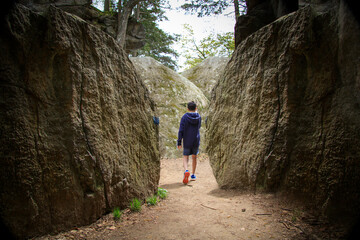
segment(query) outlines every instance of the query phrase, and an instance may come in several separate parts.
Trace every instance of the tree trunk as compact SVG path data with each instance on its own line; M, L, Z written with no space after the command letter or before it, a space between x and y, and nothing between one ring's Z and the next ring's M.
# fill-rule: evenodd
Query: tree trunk
M135 18L138 22L140 19L140 3L138 3L136 7L135 14Z
M140 1L145 1L143 0L131 0L124 2L123 6L121 6L121 0L119 0L118 5L119 12L118 17L118 22L117 41L121 47L125 48L126 33L128 20L131 14L133 9Z
M110 10L110 0L105 0L104 3L104 12L109 12Z
M235 19L237 23L237 19L240 15L239 6L239 0L234 0L235 15Z
M121 45L119 46L125 47L125 43L126 33L127 28L128 20L131 14L131 9L123 9L119 15L118 22L117 40L117 42Z

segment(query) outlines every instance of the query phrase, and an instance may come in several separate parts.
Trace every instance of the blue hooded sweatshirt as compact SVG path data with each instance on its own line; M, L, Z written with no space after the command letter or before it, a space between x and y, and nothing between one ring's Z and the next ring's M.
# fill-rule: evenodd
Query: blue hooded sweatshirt
M199 130L201 126L201 116L196 112L189 112L185 114L184 114L180 122L180 128L179 128L177 144L178 146L182 145L181 142L183 138L183 148L192 148L199 147L200 143L200 134Z

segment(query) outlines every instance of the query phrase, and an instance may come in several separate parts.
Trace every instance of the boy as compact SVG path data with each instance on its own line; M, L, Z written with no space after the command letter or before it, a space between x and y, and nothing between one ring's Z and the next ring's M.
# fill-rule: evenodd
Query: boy
M177 144L178 149L182 149L182 139L183 141L183 156L184 176L183 183L187 184L189 180L190 172L188 171L188 167L189 155L192 155L192 171L191 180L194 181L196 180L195 172L197 163L197 156L199 148L200 142L200 134L199 130L201 126L201 116L197 112L197 108L196 104L192 101L187 104L188 112L183 115L180 122L180 128L179 128Z

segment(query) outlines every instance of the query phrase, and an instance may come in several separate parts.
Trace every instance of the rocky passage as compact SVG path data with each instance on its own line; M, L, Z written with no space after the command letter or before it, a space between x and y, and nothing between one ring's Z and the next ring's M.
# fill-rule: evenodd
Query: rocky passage
M360 37L359 22L353 16L345 0L302 1L299 11L296 0L286 1L291 5L282 5L285 1L261 0L247 1L253 14L268 14L267 6L272 6L273 18L254 25L237 25L245 31L231 60L210 59L181 76L150 58L130 60L112 37L83 19L76 8L72 8L76 15L68 13L48 4L55 1L35 1L42 10L37 14L22 5L17 5L1 24L0 47L0 134L0 205L1 227L5 226L19 238L26 238L73 229L55 236L44 236L39 239L234 239L344 239L346 232L360 212L360 124ZM210 161L204 155L198 167L198 180L186 186L182 184L182 164L175 143L180 117L186 110L186 103L194 100L200 105L199 111L203 117L202 148L207 147ZM103 216L115 207L126 208L133 197L144 199L155 192L160 183L160 187L170 190L170 197L155 208L145 207L141 213L134 214L126 210L123 221L114 221L110 215ZM72 1L72 3L89 6L91 0ZM160 153L172 159L163 159L160 178ZM208 119L206 109L211 91L211 101ZM153 118L160 117L160 126ZM60 6L68 1L58 0Z

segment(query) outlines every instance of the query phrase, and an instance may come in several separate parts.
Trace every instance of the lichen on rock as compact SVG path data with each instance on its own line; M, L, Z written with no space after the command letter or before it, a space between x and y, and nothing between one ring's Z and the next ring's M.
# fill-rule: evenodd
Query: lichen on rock
M205 96L210 100L211 94L213 88L223 72L225 67L229 60L229 57L209 57L197 65L185 71L181 75L183 76L195 84L198 88L202 90Z

